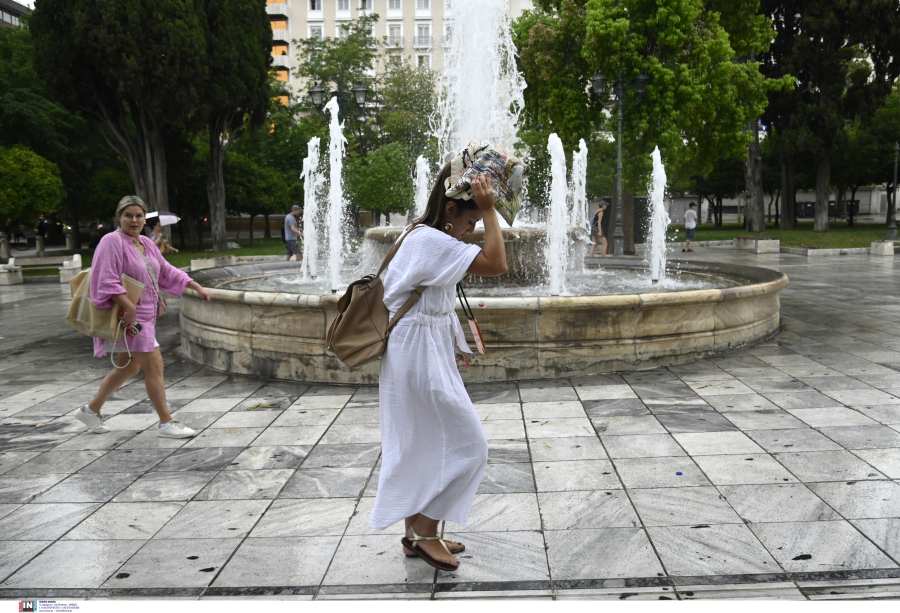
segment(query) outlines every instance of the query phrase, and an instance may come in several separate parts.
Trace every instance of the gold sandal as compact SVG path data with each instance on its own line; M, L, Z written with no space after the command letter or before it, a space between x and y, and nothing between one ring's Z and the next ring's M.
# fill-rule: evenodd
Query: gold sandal
M427 563L438 570L453 571L458 570L458 565L452 565L448 563L439 561L432 557L425 551L418 546L418 543L422 541L434 540L438 541L449 555L453 556L443 539L438 536L427 537L419 536L412 528L413 538L403 537L400 542L410 550L416 552Z

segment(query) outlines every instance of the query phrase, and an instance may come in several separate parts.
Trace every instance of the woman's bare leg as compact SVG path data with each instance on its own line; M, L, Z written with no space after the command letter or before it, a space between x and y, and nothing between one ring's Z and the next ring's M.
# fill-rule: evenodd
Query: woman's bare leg
M601 253L601 257L605 256L607 255L608 243L607 239L605 237L601 237L599 240L602 245Z
M165 424L172 420L167 404L165 383L163 373L164 363L159 348L155 348L152 352L133 353L135 360L144 372L146 388L150 399L154 406L160 419L160 423Z
M116 391L130 378L134 376L140 371L140 367L136 360L132 360L127 367L119 369L113 369L103 380L98 391L95 396L88 404L89 408L96 413L100 413L103 406L112 394ZM121 368L128 362L128 358L127 354L119 354L118 364Z

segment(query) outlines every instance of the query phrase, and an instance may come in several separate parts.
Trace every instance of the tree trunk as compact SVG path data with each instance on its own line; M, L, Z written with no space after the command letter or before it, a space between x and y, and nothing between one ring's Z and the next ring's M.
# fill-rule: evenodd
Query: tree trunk
M855 195L857 191L857 186L853 186L851 192L851 198L849 203L848 214L848 228L852 228L854 226L855 206Z
M185 235L185 230L184 226L187 223L183 214L183 208L179 207L179 216L183 219L178 223L179 239L179 249L181 250L185 249L186 242Z
M895 190L893 182L886 182L886 199L887 203L886 218L885 224L886 226L890 224L891 216L895 206L894 198Z
M263 214L265 226L264 233L264 238L269 239L271 238L271 231L269 218L269 214Z
M254 226L256 214L250 214L250 221L249 234L250 248L254 247Z
M764 195L762 179L762 156L760 148L758 128L759 121L755 120L748 122L748 129L751 133L751 140L748 146L748 155L745 161L745 187L747 198L745 217L747 221L747 228L749 232L761 232L765 230L765 220Z
M838 186L836 197L835 218L835 222L841 217L842 207L842 203L844 200L844 196L846 191L846 187L842 186Z
M814 231L819 232L827 232L829 228L829 223L828 208L830 191L829 187L830 177L830 160L824 159L819 162L817 167L815 217Z
M793 165L789 163L782 163L782 176L781 195L783 196L781 210L781 228L785 230L794 230L796 227L796 208L795 199L794 170Z
M210 220L213 251L219 252L227 250L227 243L225 221L225 205L224 166L225 147L222 142L222 131L211 125L209 131L210 153L210 165L207 180L207 191L210 213Z
M197 223L198 239L198 246L200 251L204 251L204 243L203 234L204 230L203 225L204 221L203 218L200 218Z
M381 225L381 212L377 210L373 212L375 221L374 222L374 226L376 227L380 227Z
M780 223L779 207L780 201L780 197L781 193L778 189L775 196L773 206L774 204L774 218L773 220L776 227L778 227Z

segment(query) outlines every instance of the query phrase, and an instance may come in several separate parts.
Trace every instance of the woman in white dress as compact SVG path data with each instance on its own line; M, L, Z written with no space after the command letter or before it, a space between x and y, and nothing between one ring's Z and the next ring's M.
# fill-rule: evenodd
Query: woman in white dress
M450 199L444 194L451 169L449 163L438 176L423 217L414 223L425 225L412 231L397 252L384 278L384 301L392 317L419 285L427 285L420 300L406 313L392 331L380 368L380 410L382 437L382 463L376 500L369 525L380 531L404 518L407 535L401 540L407 557L419 556L429 564L443 570L455 570L459 564L453 554L465 550L462 544L442 541L438 536L439 521L447 520L466 526L470 508L486 467L488 448L482 425L460 377L454 356L455 352L467 367L472 357L455 310L455 285L467 274L495 277L507 272L506 252L494 205L495 201L490 179L478 177L471 184L471 199ZM484 219L485 248L463 243L460 238L473 232L478 221Z

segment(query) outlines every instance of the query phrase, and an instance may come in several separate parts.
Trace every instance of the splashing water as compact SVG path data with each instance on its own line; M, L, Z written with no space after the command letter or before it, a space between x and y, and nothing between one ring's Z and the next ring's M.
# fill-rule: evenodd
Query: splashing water
M330 137L329 152L330 172L328 223L329 254L328 261L332 293L336 293L340 285L340 270L343 254L343 242L342 222L344 203L342 184L342 160L344 153L344 147L347 141L343 135L343 122L339 123L338 115L339 109L337 98L333 96L324 109L330 113L329 135Z
M315 226L315 222L319 215L318 204L318 194L324 183L324 178L319 171L320 155L320 137L312 137L308 143L308 154L303 163L303 171L301 176L304 181L304 193L303 252L302 271L304 280L317 277L318 235Z
M414 194L415 210L416 218L421 218L425 213L430 193L431 181L428 162L423 156L419 156L416 161L415 171Z
M666 233L670 220L665 204L665 194L667 178L658 147L651 154L653 165L650 190L651 217L650 222L650 263L651 279L654 284L666 277Z
M586 194L587 157L588 153L584 139L580 139L579 144L579 151L573 152L572 173L572 203L571 216L568 224L573 227L589 227L588 212L588 206Z
M433 134L438 138L441 163L446 163L473 138L488 139L511 153L517 138L517 122L524 104L523 91L526 86L524 79L517 69L515 49L511 35L512 29L508 16L509 0L450 0L447 4L449 15L448 23L449 45L444 52L445 63L437 112L432 119Z
M556 133L551 133L548 140L548 152L551 158L550 212L548 222L547 236L546 259L548 267L548 278L551 295L561 295L565 290L565 273L567 261L567 231L568 227L567 186L566 159L562 142Z

